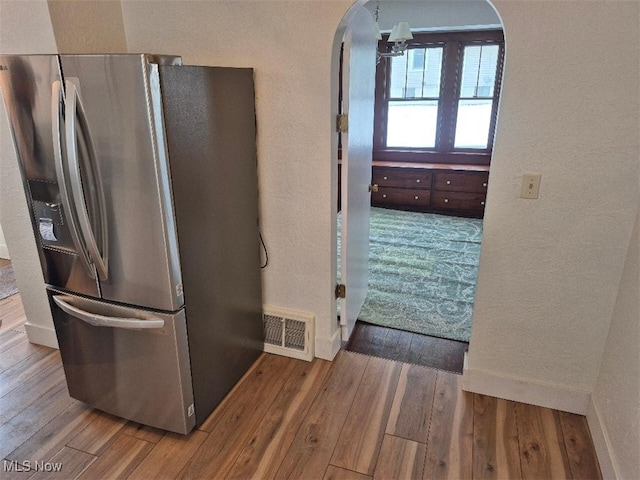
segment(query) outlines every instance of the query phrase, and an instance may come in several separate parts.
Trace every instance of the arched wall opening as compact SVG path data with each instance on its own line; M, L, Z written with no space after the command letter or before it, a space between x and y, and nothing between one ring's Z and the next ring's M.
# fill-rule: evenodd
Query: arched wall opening
M382 31L388 31L394 23L400 20L410 19L413 32L443 32L479 30L489 31L502 30L502 24L500 19L492 5L483 0L470 2L404 2L400 1L388 2L381 2L379 23ZM345 30L342 23L334 39L332 69L332 114L337 113L338 86L340 53L339 46L343 39ZM332 183L334 191L339 181L337 177L337 135L333 135L332 148ZM373 13L378 2L358 2L350 8L351 13L362 5ZM335 190L332 194L332 199L337 197ZM335 238L332 230L332 238Z

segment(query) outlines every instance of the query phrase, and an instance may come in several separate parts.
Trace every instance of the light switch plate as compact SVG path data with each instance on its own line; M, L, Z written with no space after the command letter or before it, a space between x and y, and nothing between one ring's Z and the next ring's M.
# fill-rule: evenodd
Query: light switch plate
M539 193L541 180L541 173L525 173L523 177L521 193L521 198L532 199L536 199L539 197Z

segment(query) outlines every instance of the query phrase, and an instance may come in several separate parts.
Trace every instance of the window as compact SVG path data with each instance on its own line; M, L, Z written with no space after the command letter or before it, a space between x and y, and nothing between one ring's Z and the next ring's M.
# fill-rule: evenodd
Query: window
M389 89L387 108L388 118L386 136L386 146L391 147L434 148L436 144L436 138L438 114L438 100L439 96L443 51L442 47L410 48L405 55L391 58Z
M374 158L382 160L436 162L489 163L492 146L504 48L502 31L475 31L443 34L415 34L405 55L382 59L378 66L376 89L376 111L374 149ZM383 39L381 48L387 44Z

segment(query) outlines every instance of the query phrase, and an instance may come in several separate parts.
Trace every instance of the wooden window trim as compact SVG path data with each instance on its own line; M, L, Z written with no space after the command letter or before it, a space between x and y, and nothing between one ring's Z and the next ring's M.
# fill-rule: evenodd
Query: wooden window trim
M381 60L376 71L376 89L375 93L373 155L374 160L384 161L467 164L476 165L489 165L491 158L502 78L504 54L504 38L502 30L480 30L476 31L425 33L414 34L414 39L408 42L413 47L444 46L438 125L436 136L436 147L432 149L402 148L386 148L386 135L388 111L388 100L387 96L390 77L390 61L386 59ZM453 148L458 96L462 65L460 59L464 46L484 43L499 44L498 63L489 131L489 148L485 150ZM382 51L389 48L385 35L377 47Z

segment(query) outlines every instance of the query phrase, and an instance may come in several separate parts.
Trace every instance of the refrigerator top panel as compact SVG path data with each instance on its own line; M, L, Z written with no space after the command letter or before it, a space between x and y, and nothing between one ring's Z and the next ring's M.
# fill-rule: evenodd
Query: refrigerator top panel
M166 66L177 66L182 65L182 58L179 56L162 55L148 54L144 54L148 63Z
M117 62L127 58L134 58L147 64L153 64L165 66L179 66L183 64L181 56L143 53L136 53L134 54L61 54L61 58L70 58L83 59L96 58L106 60L108 59L111 62ZM36 57L39 55L29 55Z
M86 197L98 199L87 203L87 207L98 212L102 196L105 212L103 222L93 222L99 230L106 232L102 243L105 249L106 274L100 276L100 286L102 297L107 300L173 312L184 304L182 286L163 121L157 62L180 62L174 57L140 55L60 55L60 63L67 95L75 94L82 107L86 127L83 135L95 153L97 192L91 192L92 182L81 182ZM77 145L80 153L91 149Z

